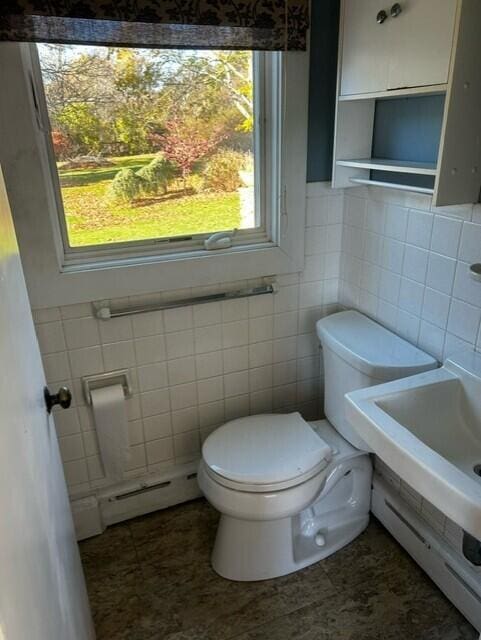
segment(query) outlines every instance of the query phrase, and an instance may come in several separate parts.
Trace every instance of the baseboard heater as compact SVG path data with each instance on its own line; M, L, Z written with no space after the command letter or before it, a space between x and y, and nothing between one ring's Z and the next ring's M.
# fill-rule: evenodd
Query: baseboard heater
M481 573L479 568L472 565L463 557L461 550L452 547L396 493L385 480L376 474L373 479L371 510L393 536L406 550L477 630L481 633Z
M197 498L202 495L197 482L197 462L178 466L161 474L155 474L132 480L120 485L97 491L95 495L84 496L71 499L72 512L78 540L80 540L100 534L110 525L172 506Z

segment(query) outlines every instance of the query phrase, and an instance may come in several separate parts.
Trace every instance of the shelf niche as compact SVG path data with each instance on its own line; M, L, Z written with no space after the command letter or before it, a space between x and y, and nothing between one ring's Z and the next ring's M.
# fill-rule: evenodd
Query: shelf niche
M336 150L337 154L336 163L337 186L353 186L352 179L370 180L377 183L389 183L391 187L395 185L433 190L436 178L438 157L445 105L445 94L425 95L390 98L375 98L365 101L339 102L338 107L338 117L342 123L341 130L344 135L338 136Z
M445 95L427 95L401 98L376 100L374 117L372 151L372 157L395 162L400 161L430 165L435 169L431 175L426 175L424 171L417 173L412 172L400 174L386 169L371 169L370 180L393 183L399 182L404 185L432 189L434 185L445 103Z

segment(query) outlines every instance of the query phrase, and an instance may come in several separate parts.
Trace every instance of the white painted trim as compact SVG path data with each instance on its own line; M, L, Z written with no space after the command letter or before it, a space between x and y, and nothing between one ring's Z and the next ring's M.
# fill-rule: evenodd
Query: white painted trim
M61 271L61 258L58 254L60 235L55 221L55 194L49 174L45 148L36 118L28 69L28 46L4 42L0 47L0 84L4 89L0 106L0 161L3 165L32 307L40 308L189 287L215 284L222 282L296 272L303 269L306 184L308 87L309 56L307 52L291 52L283 54L285 104L282 124L279 116L279 126L283 125L283 166L279 182L284 198L283 208L287 213L276 244L254 248L250 246L220 252L199 252L195 257L183 258L176 256L170 260L65 273Z
M461 0L458 4L453 49L438 156L438 170L434 188L433 206L445 206L457 204L470 204L478 201L481 179L481 145L479 135L479 116L481 101L481 83L478 60L479 34L481 27L481 8L479 0Z
M98 535L105 531L106 526L103 522L97 498L94 496L88 496L88 497L71 500L71 510L75 529L76 537L78 541Z

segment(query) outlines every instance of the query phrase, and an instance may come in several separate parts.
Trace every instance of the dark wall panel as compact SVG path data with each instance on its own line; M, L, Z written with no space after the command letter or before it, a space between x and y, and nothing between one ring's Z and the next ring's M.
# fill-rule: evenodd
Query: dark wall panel
M310 85L307 172L307 182L327 181L331 179L335 107L339 13L340 0L312 0L311 13Z
M427 96L377 100L375 114L372 157L423 162L437 162L444 107L444 95Z

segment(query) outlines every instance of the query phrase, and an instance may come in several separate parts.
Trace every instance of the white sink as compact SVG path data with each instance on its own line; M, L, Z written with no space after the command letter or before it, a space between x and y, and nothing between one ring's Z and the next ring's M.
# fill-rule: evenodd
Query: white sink
M481 475L481 354L467 352L447 360L442 368L392 382L349 393L346 397L346 416L368 447L405 481L472 536L481 539L481 476L476 473L477 464Z

